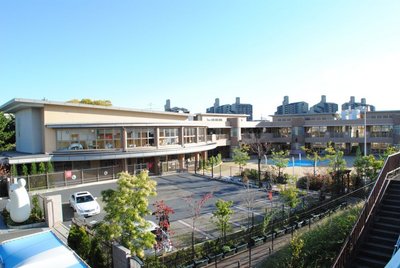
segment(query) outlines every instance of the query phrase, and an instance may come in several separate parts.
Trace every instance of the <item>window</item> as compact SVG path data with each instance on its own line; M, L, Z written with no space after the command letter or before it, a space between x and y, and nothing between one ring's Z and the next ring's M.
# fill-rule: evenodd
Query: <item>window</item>
M63 129L57 130L56 135L56 146L57 150L87 150L104 149L108 149L121 148L121 129L117 128L109 128L105 129Z
M127 129L127 146L128 148L137 147L143 147L154 146L154 129L152 128L133 128L131 129Z
M185 127L184 130L184 143L187 144L192 143L196 143L196 128L189 127L191 128Z
M205 142L206 140L206 128L198 128L198 136L199 142Z
M159 142L161 146L166 145L174 145L179 144L179 129L177 128L162 128L161 127L160 132Z

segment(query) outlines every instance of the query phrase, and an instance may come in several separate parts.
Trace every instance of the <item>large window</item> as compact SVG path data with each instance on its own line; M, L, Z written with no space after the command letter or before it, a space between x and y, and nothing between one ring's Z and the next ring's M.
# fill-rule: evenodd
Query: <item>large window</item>
M133 128L131 129L127 129L127 146L128 148L137 147L141 147L154 146L154 129L152 128Z
M108 149L121 148L121 129L111 128L104 129L69 129L57 130L56 139L56 146L57 150L85 150L104 149Z
M325 134L327 130L327 127L325 126L317 126L315 127L311 127L307 128L306 135L308 137L325 137Z
M160 128L159 136L159 143L161 146L168 145L174 145L179 144L179 129L177 128Z
M184 130L184 143L187 144L192 143L196 143L196 128L190 127L185 127Z
M198 134L199 142L205 142L206 140L206 128L198 128L199 133Z
M291 128L283 127L281 128L274 128L272 129L273 137L276 138L286 138L291 137Z
M376 125L372 126L370 130L371 130L370 136L373 137L392 137L393 131L393 126L389 125Z
M363 138L364 136L364 126L352 126L351 129L351 134L350 134L352 138Z

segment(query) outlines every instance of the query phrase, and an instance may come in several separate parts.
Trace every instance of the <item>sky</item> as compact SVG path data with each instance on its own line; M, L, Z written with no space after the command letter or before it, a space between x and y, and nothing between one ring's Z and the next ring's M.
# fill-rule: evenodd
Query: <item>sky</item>
M315 0L251 0L247 1L225 0L148 0L144 1L60 0L2 0L0 4L0 105L14 98L45 99L56 101L65 101L85 98L110 100L114 106L140 109L163 110L166 99L171 99L171 106L184 107L194 113L203 112L219 98L221 104L233 104L236 97L240 97L242 103L252 103L255 120L273 114L287 95L290 102L307 101L310 107L320 101L322 95L327 95L327 102L345 103L354 95L358 102L363 97L378 110L399 110L400 68L400 1L342 0L327 1Z

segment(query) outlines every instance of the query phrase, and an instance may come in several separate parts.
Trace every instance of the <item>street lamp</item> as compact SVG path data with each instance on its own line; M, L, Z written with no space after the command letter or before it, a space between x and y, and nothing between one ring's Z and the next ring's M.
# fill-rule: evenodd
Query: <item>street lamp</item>
M368 104L365 104L364 109L364 156L367 156L367 120L366 122L367 112Z

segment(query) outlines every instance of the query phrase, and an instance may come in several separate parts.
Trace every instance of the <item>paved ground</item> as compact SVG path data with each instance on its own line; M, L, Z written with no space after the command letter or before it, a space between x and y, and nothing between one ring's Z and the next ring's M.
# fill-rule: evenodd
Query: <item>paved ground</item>
M166 204L173 208L176 212L171 217L171 230L173 230L172 239L176 247L189 246L192 227L191 209L185 198L191 196L196 201L200 200L202 196L211 192L214 196L207 201L202 210L201 215L196 222L195 232L197 240L204 240L209 238L218 237L219 233L211 219L212 213L215 208L215 202L220 199L233 201L233 210L235 211L231 221L234 230L246 227L248 223L249 205L253 207L255 221L261 221L263 217L262 215L266 208L271 208L271 205L276 206L280 206L279 198L274 196L272 204L267 198L267 192L255 189L246 190L243 186L219 181L184 173L152 178L157 181L157 189L158 195L150 200L151 205L157 200L164 200ZM69 196L76 191L87 190L97 197L99 202L102 207L104 205L101 200L101 191L107 189L115 189L116 185L115 180L111 182L93 185L83 185L79 187L60 190L44 193L44 195L50 195L61 194L62 198L63 206L64 226L69 227L74 214L68 203ZM92 222L102 220L104 216L104 210L102 213L93 217L86 218L86 221ZM154 216L149 216L148 219L155 221Z

